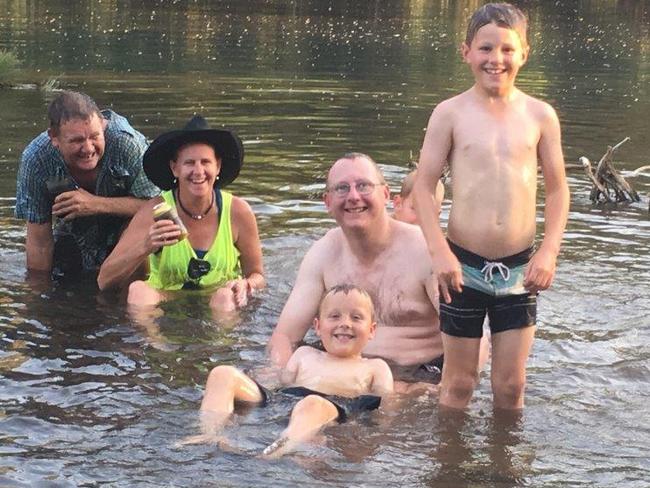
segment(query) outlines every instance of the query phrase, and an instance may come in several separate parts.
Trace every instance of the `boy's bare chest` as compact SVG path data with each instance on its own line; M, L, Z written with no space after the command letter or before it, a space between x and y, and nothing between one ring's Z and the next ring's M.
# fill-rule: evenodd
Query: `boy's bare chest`
M364 363L356 363L352 365L344 361L336 361L322 358L317 363L313 362L301 365L296 381L297 384L326 394L333 394L347 396L354 396L366 393L369 391L372 385L372 375L370 370Z
M454 159L461 158L475 160L492 158L497 161L517 161L526 160L536 155L540 134L540 128L535 120L531 116L517 113L506 115L498 115L480 111L472 115L472 124L464 124L454 127L453 134Z

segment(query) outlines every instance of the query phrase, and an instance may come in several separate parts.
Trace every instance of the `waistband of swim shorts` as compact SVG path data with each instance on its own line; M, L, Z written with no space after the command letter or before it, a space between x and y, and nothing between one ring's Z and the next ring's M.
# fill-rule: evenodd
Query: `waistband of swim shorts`
M510 268L516 266L520 266L526 264L530 259L534 252L534 245L516 254L497 259L488 259L465 249L457 245L448 239L446 239L452 251L457 257L461 263L468 265L474 268L481 269L484 267L486 262L499 262Z

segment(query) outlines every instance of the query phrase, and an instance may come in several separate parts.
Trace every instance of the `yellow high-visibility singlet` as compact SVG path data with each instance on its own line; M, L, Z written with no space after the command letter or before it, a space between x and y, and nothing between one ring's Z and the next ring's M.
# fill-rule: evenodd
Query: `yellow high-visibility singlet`
M149 255L149 276L146 282L155 289L168 290L180 290L187 282L196 285L200 288L217 287L229 280L239 278L241 273L239 258L240 254L233 241L231 222L231 214L232 194L221 189L222 199L221 215L216 238L202 260L210 262L210 271L198 280L191 280L188 274L188 266L191 258L198 258L187 237L172 246L163 246L160 252ZM176 205L172 189L160 193L165 202L172 206Z

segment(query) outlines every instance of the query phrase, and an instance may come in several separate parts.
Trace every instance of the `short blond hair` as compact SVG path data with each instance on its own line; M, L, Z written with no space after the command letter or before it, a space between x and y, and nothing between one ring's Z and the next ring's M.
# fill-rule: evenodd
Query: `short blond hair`
M370 162L375 171L379 181L378 182L383 185L385 184L385 179L383 173L375 161L368 155L364 153L358 152L348 152L336 160L332 166L337 162L341 160L346 160L365 159ZM329 170L328 172L326 181L326 185L329 189Z
M403 200L409 197L413 189L417 176L417 168L408 173L402 182L400 190L400 196ZM438 180L438 181L434 195L435 202L441 203L444 197L445 189L442 180Z
M346 284L338 284L328 289L321 298L318 309L318 317L320 318L322 307L326 299L340 293L347 295L352 291L355 291L367 299L370 314L371 322L375 322L375 311L373 301L368 292L363 288L353 284Z

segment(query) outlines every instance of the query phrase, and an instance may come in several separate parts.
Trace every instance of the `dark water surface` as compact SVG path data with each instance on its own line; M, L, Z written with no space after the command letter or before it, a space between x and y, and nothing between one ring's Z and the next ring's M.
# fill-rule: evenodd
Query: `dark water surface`
M648 408L650 344L650 221L648 211L649 173L633 176L633 170L648 163L650 124L650 3L646 1L520 1L531 16L531 60L519 75L520 88L553 104L561 118L566 161L574 164L581 155L597 161L607 148L628 136L632 139L616 153L616 164L641 194L643 202L611 208L595 207L588 201L589 186L582 171L569 171L572 210L554 287L540 296L539 329L530 362L526 412L518 420L493 415L488 376L484 376L466 417L441 417L434 398L408 402L398 416L388 414L330 429L325 443L273 464L203 446L175 448L173 443L196 430L196 413L208 369L218 362L252 367L264 360L264 348L294 279L300 259L311 243L333 225L318 196L330 161L349 150L368 152L380 162L394 190L419 150L428 116L435 104L472 84L469 72L457 53L469 12L482 2L429 0L373 1L152 1L98 0L85 2L0 0L0 48L14 51L23 62L23 84L55 79L60 87L82 90L129 118L148 138L185 122L195 111L206 115L212 124L234 127L245 141L246 165L232 190L250 201L259 220L269 287L233 328L190 299L165 305L166 315L155 320L166 343L148 340L146 332L132 324L119 297L97 294L94 282L34 288L24 282L24 223L12 219L19 154L29 140L45 127L45 108L52 93L28 87L0 90L0 292L0 486L295 486L517 487L522 486L647 487L650 479ZM243 415L231 437L245 452L256 453L282 430L286 416L280 408Z

